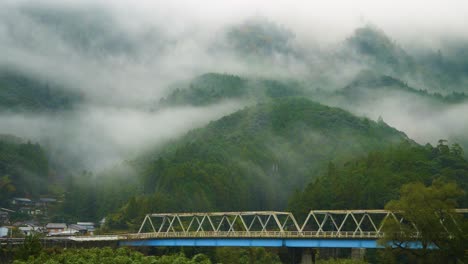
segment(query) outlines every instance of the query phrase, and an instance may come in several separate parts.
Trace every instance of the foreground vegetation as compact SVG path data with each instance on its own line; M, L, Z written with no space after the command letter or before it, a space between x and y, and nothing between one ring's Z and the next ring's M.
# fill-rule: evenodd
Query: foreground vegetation
M181 264L193 264L197 263L204 264L212 264L208 257L202 254L195 255L193 258L188 258L182 254L178 254L158 257L156 256L146 256L139 252L126 248L113 249L109 248L92 248L90 249L72 249L62 250L55 252L42 252L36 256L31 256L24 260L15 260L12 264L53 264L66 263L109 264L161 264L170 264L174 263Z
M181 264L193 264L197 263L206 264L216 263L233 264L282 264L276 252L268 250L264 248L235 248L237 247L203 249L202 253L188 249L187 255L178 249L172 250L165 250L151 254L144 254L136 250L129 248L118 248L116 249L108 247L100 248L64 248L42 248L36 237L29 237L24 244L13 252L14 258L13 264L57 264L62 263L111 264L137 263L170 264L174 263ZM5 258L3 261L9 262Z

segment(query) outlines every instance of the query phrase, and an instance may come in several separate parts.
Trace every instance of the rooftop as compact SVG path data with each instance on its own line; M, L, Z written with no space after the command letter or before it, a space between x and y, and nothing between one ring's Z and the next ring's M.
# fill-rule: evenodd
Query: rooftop
M25 198L13 198L14 201L25 202L32 202L31 199Z
M47 229L63 229L67 228L67 225L64 223L48 223L46 226Z
M71 224L69 225L69 229L71 229L81 231L87 231L87 228L84 226L76 224Z
M47 202L45 203L51 202L55 202L58 200L54 198L40 198L39 201L42 202Z

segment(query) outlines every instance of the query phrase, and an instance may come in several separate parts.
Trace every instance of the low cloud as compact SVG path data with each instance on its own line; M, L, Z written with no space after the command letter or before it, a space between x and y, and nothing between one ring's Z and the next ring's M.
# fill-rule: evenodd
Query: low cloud
M160 144L242 107L242 102L226 102L203 108L188 107L168 109L156 112L144 110L154 108L160 99L170 93L171 84L208 72L217 72L253 76L306 80L310 87L334 90L342 87L364 67L358 63L346 61L342 63L336 52L355 28L370 23L375 24L402 45L411 46L415 43L429 49L443 48L444 40L468 41L465 27L467 4L461 1L352 1L288 1L246 0L225 2L180 0L176 1L84 0L2 0L0 4L0 67L14 68L84 95L85 100L81 108L73 112L49 114L22 114L0 113L0 133L10 133L46 144L58 158L63 156L70 162L78 158L85 168L98 169L128 157L146 147ZM451 126L452 136L461 135L468 129L459 118L466 117L467 105L458 106L429 114L418 111L402 102L402 98L389 98L380 105L370 102L354 112L373 116L377 112L389 123L422 143L447 137L447 128ZM241 24L251 17L263 17L279 26L289 29L293 34L288 44L294 52L289 53L273 52L267 57L242 55L231 49L225 35L227 29Z
M99 107L88 107L75 112L53 115L19 114L0 115L0 122L2 126L1 133L13 134L30 140L42 142L49 150L54 159L70 164L66 164L74 169L101 170L155 147L160 146L166 142L181 136L189 130L196 127L201 127L210 121L221 117L242 107L241 103L232 101L218 104L207 107L189 107L171 108L155 112L144 111L127 108Z

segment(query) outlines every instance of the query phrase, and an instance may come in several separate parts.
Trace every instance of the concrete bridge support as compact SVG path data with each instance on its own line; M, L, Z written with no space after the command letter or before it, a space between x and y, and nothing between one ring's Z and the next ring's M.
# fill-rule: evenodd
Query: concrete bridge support
M365 255L366 253L366 249L364 248L352 248L351 251L351 258L353 259L360 260L364 260Z
M316 253L316 249L308 248L304 248L302 251L301 261L300 264L315 264Z

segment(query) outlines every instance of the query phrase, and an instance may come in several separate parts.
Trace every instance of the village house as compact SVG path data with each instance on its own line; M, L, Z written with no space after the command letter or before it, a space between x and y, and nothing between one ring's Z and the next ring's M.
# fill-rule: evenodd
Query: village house
M9 213L4 211L0 211L0 224L8 224L9 222Z
M81 226L85 228L86 228L86 233L87 233L91 235L93 235L95 230L95 224L92 222L77 222L77 225Z
M10 232L11 228L9 227L3 226L1 227L0 228L0 237L8 237L9 235L10 233L11 235L11 230Z
M70 224L68 228L68 230L72 231L74 234L81 235L85 235L88 231L86 227L76 224Z
M31 215L42 215L43 213L41 209L39 209L31 207L21 207L18 211L21 213Z
M18 227L18 231L19 229L23 234L27 236L41 233L43 232L43 228L37 225L33 224L26 224L26 225Z
M13 198L11 202L13 204L11 205L20 206L31 206L33 203L31 199L25 198Z
M57 199L53 198L40 198L37 202L37 204L38 206L47 207L56 203L57 201Z
M52 234L54 234L62 232L67 229L67 225L64 223L49 223L45 226L47 233Z

